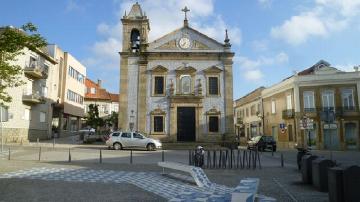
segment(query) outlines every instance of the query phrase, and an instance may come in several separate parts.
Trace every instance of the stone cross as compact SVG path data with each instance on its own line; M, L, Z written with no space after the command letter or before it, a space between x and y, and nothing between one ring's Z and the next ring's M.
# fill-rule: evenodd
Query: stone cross
M180 11L183 11L185 14L185 20L187 20L187 12L191 11L186 7L188 6L186 6Z

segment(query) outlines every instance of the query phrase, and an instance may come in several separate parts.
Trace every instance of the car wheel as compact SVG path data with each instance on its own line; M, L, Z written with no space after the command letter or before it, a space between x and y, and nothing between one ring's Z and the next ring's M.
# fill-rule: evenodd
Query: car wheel
M150 151L155 151L156 149L155 145L151 143L150 142L147 146L147 150Z
M122 149L122 145L119 143L114 143L113 146L115 150L121 150Z

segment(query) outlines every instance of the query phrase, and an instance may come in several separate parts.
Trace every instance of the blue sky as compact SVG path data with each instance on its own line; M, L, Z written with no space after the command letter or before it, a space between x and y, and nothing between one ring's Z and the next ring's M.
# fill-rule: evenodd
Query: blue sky
M269 86L280 81L294 72L308 67L323 58L337 68L348 71L352 71L354 65L360 65L359 51L360 47L360 0L221 0L143 0L139 2L150 19L150 40L153 40L181 26L183 18L183 14L180 10L186 5L190 8L189 19L190 26L222 42L224 38L224 30L228 28L233 50L235 54L233 70L234 74L234 100L261 86ZM69 52L87 67L87 76L94 80L100 78L107 89L112 92L118 92L119 80L119 58L118 53L121 49L121 24L120 20L125 10L129 11L135 1L123 0L106 0L102 1L88 0L67 0L59 1L37 0L3 0L0 9L0 25L10 25L19 26L30 21L37 25L41 34L46 37L49 43L56 43L64 50Z

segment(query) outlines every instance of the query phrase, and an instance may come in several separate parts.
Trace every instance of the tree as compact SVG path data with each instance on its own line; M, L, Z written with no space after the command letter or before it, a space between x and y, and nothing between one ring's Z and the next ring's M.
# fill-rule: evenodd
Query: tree
M118 113L114 112L112 112L109 118L106 119L106 121L107 125L112 126L115 128L113 129L117 129L118 123Z
M29 49L35 51L40 49L46 46L47 44L46 40L39 34L37 32L37 28L33 23L28 23L20 27L22 28L20 29L8 26L0 28L0 104L11 102L12 99L9 95L5 90L10 87L17 87L25 83L21 80L22 70L21 66L12 64L11 63L17 60L17 56L24 54L23 50L27 47Z
M98 127L100 127L104 126L105 122L102 118L99 117L99 114L98 105L94 104L90 104L89 106L89 110L86 117L86 123L87 125L92 127L93 128L98 129Z

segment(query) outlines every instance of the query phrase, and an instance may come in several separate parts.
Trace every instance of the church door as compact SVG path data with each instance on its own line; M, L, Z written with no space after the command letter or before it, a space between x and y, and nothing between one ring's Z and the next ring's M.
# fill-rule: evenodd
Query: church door
M195 108L193 107L178 107L177 110L177 140L180 141L195 141Z

